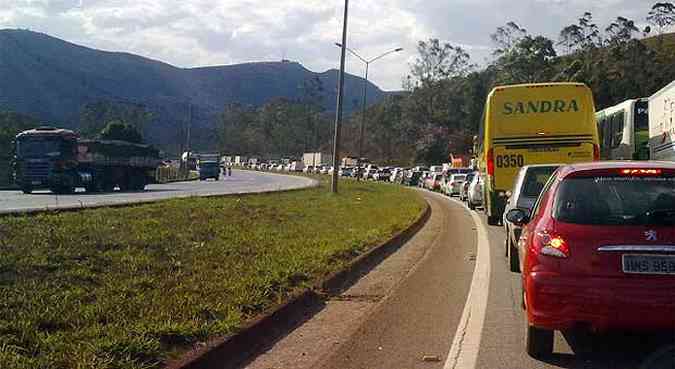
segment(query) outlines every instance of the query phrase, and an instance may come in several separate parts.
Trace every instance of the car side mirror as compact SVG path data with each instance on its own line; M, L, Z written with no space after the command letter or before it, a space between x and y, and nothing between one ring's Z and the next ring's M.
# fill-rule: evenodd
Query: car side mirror
M506 215L506 219L510 222L518 226L522 226L526 224L530 221L530 216L527 211L519 208L511 209Z
M511 198L513 194L512 191L507 191L506 194L506 198Z

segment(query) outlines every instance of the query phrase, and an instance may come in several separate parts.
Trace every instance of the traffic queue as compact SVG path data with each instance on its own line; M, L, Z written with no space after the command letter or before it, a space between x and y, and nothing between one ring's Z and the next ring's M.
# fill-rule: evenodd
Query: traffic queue
M675 98L675 83L649 98L632 100L596 113L591 90L581 83L548 83L497 87L488 95L471 165L467 168L435 165L410 168L368 166L338 169L341 176L417 186L460 199L472 210L482 207L488 225L503 227L505 232L503 251L509 270L520 274L522 305L527 317L526 352L536 358L546 358L554 352L554 331L586 330L597 331L675 332L675 179L675 133L672 104ZM329 174L334 171L330 166L305 168L305 172Z

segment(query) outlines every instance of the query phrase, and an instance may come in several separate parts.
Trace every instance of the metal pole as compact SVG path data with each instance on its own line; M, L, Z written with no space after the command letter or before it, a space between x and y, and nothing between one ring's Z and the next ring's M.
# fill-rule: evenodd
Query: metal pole
M333 150L333 171L331 181L331 192L336 194L338 191L338 173L339 161L340 139L340 125L342 118L344 78L345 63L347 43L347 34L348 6L349 0L345 0L342 41L341 56L337 100L337 105L335 123L335 130Z
M362 115L361 123L360 127L359 144L358 156L359 155L358 161L360 162L363 157L364 135L364 129L366 121L367 107L367 94L368 80L369 64L371 63L366 63L363 92Z

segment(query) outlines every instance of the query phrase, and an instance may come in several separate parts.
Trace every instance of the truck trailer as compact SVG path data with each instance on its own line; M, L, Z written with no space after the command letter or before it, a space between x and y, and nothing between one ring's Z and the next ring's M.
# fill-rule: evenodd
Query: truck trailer
M158 150L148 145L112 140L93 140L81 139L78 134L70 130L48 127L42 127L18 133L15 140L14 177L16 183L24 193L30 193L34 190L48 189L57 194L73 193L77 187L83 187L88 192L112 192L116 186L122 191L142 191L148 183L155 182L155 172L161 161Z

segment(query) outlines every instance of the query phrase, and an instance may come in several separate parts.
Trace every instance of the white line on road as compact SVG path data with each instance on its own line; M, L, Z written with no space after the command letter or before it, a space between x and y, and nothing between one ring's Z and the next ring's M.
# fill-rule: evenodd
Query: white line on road
M477 252L474 271L469 293L456 333L443 369L475 369L480 346L488 299L490 280L490 247L486 228L479 216L473 211L466 208L470 213L476 226L477 236Z

